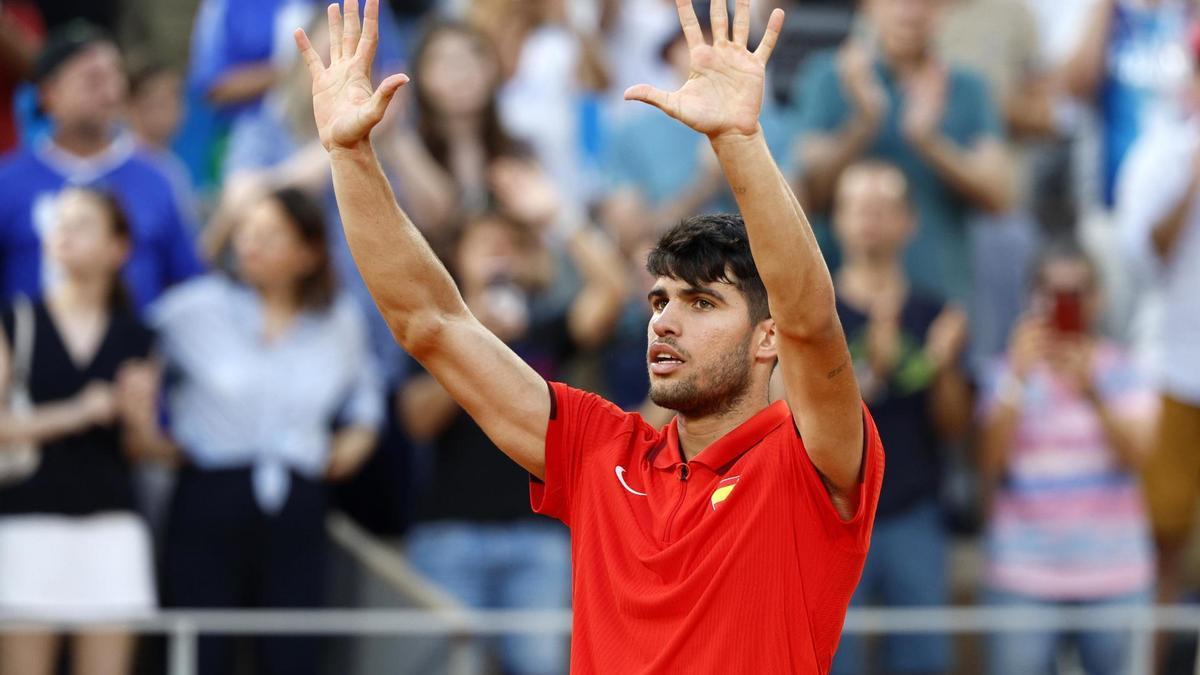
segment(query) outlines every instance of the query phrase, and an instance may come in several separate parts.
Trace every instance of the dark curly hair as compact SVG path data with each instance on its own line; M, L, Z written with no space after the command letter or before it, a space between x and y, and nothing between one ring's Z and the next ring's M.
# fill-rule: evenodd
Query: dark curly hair
M738 214L715 214L689 217L674 226L661 237L647 257L646 270L654 276L667 276L697 286L714 282L730 283L746 296L751 323L756 323L770 317L766 291L752 257L748 236L743 219Z

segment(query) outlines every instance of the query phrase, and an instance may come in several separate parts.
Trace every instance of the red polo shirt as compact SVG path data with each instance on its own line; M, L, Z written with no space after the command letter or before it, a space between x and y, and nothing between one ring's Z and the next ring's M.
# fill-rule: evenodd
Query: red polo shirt
M841 520L799 437L785 401L772 404L684 463L674 421L661 431L597 396L554 382L546 445L546 480L530 483L533 510L562 520L572 531L574 619L571 674L710 673L814 674L827 672L838 642L845 612L864 565L885 461L878 433L864 405L865 441L863 484L856 514L848 521Z

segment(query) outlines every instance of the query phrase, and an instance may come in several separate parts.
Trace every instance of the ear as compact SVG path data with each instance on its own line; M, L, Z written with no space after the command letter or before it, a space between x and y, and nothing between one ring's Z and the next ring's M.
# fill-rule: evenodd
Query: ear
M773 318L768 318L758 323L756 327L752 348L755 362L774 362L778 357L778 335L776 329L776 324Z

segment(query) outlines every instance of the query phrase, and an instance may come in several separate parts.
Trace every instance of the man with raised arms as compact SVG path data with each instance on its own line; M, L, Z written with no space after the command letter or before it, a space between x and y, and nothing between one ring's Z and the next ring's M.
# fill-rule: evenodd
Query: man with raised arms
M444 386L502 450L530 473L533 509L566 522L572 532L574 611L572 673L826 673L866 554L883 472L883 449L873 422L861 400L835 308L834 289L807 219L768 151L759 122L765 67L783 22L783 11L774 10L759 47L748 50L749 0L737 0L731 26L724 1L711 3L712 44L706 42L690 0L676 0L693 67L687 83L673 93L638 84L625 98L646 102L709 138L742 214L687 218L663 236L646 263L657 281L649 294L648 363L653 401L678 413L661 431L595 395L543 380L471 315L447 272L395 200L368 139L406 75L391 75L373 89L369 74L378 39L377 0L368 0L361 27L356 2L330 7L331 62L327 67L300 30L295 37L313 76L314 109L321 139L331 156L337 200L354 260L399 343ZM769 403L768 384L778 363L787 400Z

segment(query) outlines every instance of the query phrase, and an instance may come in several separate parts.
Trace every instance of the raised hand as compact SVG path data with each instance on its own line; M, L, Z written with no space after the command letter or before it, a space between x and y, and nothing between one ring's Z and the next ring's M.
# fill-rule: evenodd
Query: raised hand
M294 36L312 78L314 114L321 142L326 149L350 148L368 142L370 132L382 119L390 101L398 89L409 80L404 74L391 75L382 81L377 89L372 87L371 71L378 40L378 0L367 0L361 25L358 16L358 0L347 0L345 4L345 22L337 4L328 6L330 42L330 65L326 67L302 29L297 29Z
M750 18L749 0L737 0L731 36L725 0L712 0L710 15L714 43L706 44L691 0L676 0L681 25L690 52L691 72L686 82L679 90L669 93L645 84L634 85L625 92L625 99L642 101L651 104L693 129L714 139L725 134L751 135L757 131L763 95L766 64L774 48L783 24L784 12L778 8L772 12L764 35L757 49L751 53L747 47Z

